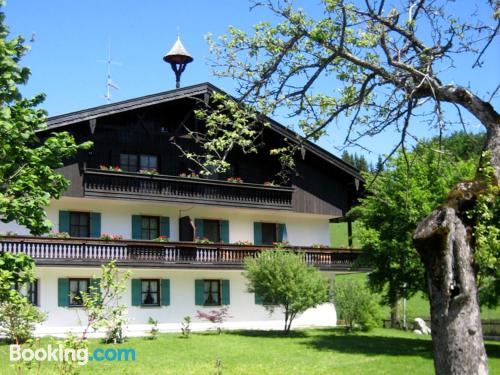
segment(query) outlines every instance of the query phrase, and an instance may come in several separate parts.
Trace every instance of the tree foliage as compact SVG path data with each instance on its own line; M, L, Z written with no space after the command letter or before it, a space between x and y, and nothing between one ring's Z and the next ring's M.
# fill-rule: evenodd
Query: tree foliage
M463 160L458 155L472 156L465 149L470 142L463 142L463 136L459 134L443 140L441 144L435 139L417 146L414 151L405 154L401 152L388 160L385 170L380 172L372 184L368 185L365 197L361 198L358 206L351 210L350 215L358 219L362 226L358 234L365 252L359 261L373 268L369 275L369 283L373 290L384 294L383 302L395 307L400 298L410 298L416 291L426 291L423 265L413 243L412 236L419 222L446 197L450 189L459 181L473 177L480 153L467 160ZM374 178L369 174L364 174L368 182ZM473 136L469 137L478 140L482 139L483 135Z
M13 254L9 252L0 253L0 328L10 341L19 344L24 342L32 336L35 325L41 322L45 319L45 314L30 303L20 290L23 286L34 280L34 261L29 257L24 254Z
M259 296L262 300L266 309L273 311L276 307L280 307L284 310L285 320L284 333L289 332L292 323L297 315L314 306L328 301L328 285L326 280L316 268L307 265L301 255L282 250L263 252L256 258L245 258L245 275L248 280L248 290Z
M334 291L334 301L337 314L337 318L344 321L348 330L352 330L359 327L361 330L368 331L378 326L381 319L381 312L378 304L373 295L363 282L349 279L337 278Z
M8 40L8 29L4 22L5 15L1 10L3 0L0 3L0 164L0 220L4 222L16 221L25 226L34 234L41 234L50 230L52 224L47 220L44 208L52 198L59 198L60 194L68 187L68 182L64 177L52 170L62 166L62 159L74 156L79 149L90 147L89 142L77 147L72 136L65 132L54 133L40 144L37 132L45 128L46 112L38 107L45 97L41 94L29 99L22 97L19 86L27 83L30 72L28 68L19 66L20 59L29 50L21 36Z

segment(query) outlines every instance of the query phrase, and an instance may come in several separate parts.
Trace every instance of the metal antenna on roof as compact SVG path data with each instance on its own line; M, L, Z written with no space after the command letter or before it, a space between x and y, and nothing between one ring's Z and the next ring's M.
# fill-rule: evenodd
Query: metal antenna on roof
M112 103L111 94L111 89L113 89L117 90L120 88L115 84L114 84L111 78L111 65L121 65L121 62L117 62L111 59L111 44L109 40L108 41L108 58L105 60L97 60L97 62L104 63L108 64L107 65L107 69L106 88L106 93L104 97L108 103Z

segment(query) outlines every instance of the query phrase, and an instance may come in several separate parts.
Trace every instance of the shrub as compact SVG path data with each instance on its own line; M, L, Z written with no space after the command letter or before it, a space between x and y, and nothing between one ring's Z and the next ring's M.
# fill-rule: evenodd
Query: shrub
M381 319L381 314L379 305L365 284L359 281L349 280L338 280L335 285L334 296L334 302L337 313L337 318L345 321L347 330L360 329L364 331L368 331L378 326Z
M181 321L181 329L182 337L185 338L189 338L189 335L191 331L191 318L190 316L186 316L183 319L182 323Z
M151 325L151 328L149 332L149 338L150 340L154 340L156 339L159 332L158 325L158 320L156 320L151 317L150 316L147 323Z
M226 306L219 309L206 312L198 310L197 313L197 318L205 320L210 322L214 324L216 328L218 333L221 334L222 332L222 325L227 318L230 318L228 311L229 308Z
M266 251L256 258L245 258L245 275L249 281L248 290L258 295L267 304L263 306L271 312L277 307L283 308L285 316L285 323L284 332L288 333L291 327L292 322L297 315L312 307L328 301L328 285L326 280L319 270L305 263L302 256L288 251L283 251L280 246L278 251Z

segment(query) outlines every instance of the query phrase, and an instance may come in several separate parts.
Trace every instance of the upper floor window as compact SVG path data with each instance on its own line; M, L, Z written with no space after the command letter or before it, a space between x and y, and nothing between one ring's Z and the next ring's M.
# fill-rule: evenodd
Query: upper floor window
M204 219L203 222L204 235L203 237L213 242L217 243L221 242L220 229L220 221L218 220L212 220Z
M90 237L90 214L83 212L70 212L70 222L69 233L71 237Z
M120 153L120 166L122 170L132 172L137 172L140 170L158 170L158 159L156 155L144 154L136 154Z
M138 155L134 154L120 154L120 166L123 171L137 172L139 170Z
M277 242L277 224L273 223L262 223L262 245L272 245Z
M144 240L152 240L157 238L160 236L159 231L159 217L151 216L142 216L141 219L141 238Z
M69 299L69 306L83 306L83 297L82 293L88 293L90 280L88 279L69 279L69 292L70 290Z

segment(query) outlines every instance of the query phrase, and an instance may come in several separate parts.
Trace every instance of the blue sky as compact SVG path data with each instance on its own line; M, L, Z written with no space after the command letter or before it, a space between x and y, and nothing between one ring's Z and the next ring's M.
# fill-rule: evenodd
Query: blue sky
M57 0L44 1L36 0L10 0L5 7L6 21L13 35L22 34L29 40L34 33L32 49L21 63L31 68L32 76L23 93L28 96L42 91L48 96L43 106L52 115L64 113L105 104L106 65L96 61L107 58L108 40L111 44L112 58L122 64L112 67L112 79L121 89L112 92L114 102L172 89L176 86L174 76L169 66L162 61L162 56L172 47L179 29L182 41L195 60L187 68L182 80L183 86L209 81L232 94L232 83L214 78L207 63L208 49L204 36L209 32L216 36L224 33L229 25L248 30L255 24L270 17L262 10L251 10L247 0L181 1L161 0L134 1L130 0L91 0L79 1ZM455 82L472 87L482 94L494 89L500 79L499 66L500 48L498 42L487 52L485 69L477 71L470 70L473 60L464 58L457 61L456 68L448 74ZM376 138L363 140L363 145L372 151L371 160L376 159L377 155L389 152L398 137L394 132L388 132ZM331 129L328 137L320 141L320 145L337 154L343 139L345 122L340 119L339 124ZM464 2L459 1L454 10L462 17L470 16L471 9L463 6ZM315 1L303 2L311 12L319 12ZM432 136L427 129L423 128L415 132L420 136ZM478 122L468 116L471 121L471 131L479 130ZM478 1L480 13L487 14L487 8L480 6L486 1ZM499 100L494 103L498 109ZM353 153L361 150L351 149Z

